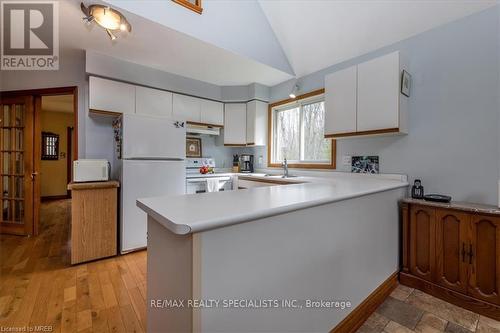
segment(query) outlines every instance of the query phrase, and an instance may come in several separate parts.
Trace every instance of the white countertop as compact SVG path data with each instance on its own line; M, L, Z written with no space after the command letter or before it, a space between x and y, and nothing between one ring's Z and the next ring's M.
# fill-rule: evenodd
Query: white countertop
M164 196L138 199L136 205L173 233L183 235L226 226L306 208L408 186L405 176L364 175L333 173L324 177L301 176L287 179L291 184L220 192L182 195L178 196ZM263 179L270 179L262 174L245 174L243 175ZM292 184L297 182L305 182L301 184Z

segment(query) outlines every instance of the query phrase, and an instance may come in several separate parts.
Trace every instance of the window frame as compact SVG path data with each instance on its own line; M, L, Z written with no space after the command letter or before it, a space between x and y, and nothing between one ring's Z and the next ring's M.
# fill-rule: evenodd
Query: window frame
M195 0L195 4L194 4L187 0L171 0L174 2L197 13L201 15L203 11L202 4L202 0Z
M276 111L286 109L294 104L308 104L308 102L312 102L320 100L324 100L323 96L324 96L325 89L321 89L300 95L293 99L291 98L270 104L268 108L268 138L267 161L267 167L281 167L283 164L274 162L274 155L275 126L276 128L275 115ZM330 163L320 163L308 161L302 162L295 162L287 164L289 168L318 169L336 169L336 140L334 139L325 137L325 139L331 139L331 159Z
M59 134L54 133L50 132L42 132L42 144L41 159L43 160L54 161L59 160L59 146L60 138ZM47 139L51 139L54 140L53 149L54 147L54 154L46 154L47 149L48 145Z

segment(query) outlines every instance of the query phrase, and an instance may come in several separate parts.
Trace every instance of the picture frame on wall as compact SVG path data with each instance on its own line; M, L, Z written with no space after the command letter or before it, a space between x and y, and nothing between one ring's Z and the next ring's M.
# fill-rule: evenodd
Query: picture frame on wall
M401 86L401 93L407 97L410 97L411 79L411 74L410 74L405 70L402 71Z
M202 149L201 138L186 138L186 157L191 157L198 158L202 157Z

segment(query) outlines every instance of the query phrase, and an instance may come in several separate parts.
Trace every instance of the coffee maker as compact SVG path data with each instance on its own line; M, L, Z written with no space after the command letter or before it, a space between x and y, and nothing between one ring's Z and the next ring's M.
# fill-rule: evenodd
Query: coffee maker
M254 164L254 156L249 154L244 154L240 155L240 172L245 173L253 173L254 171L253 162Z

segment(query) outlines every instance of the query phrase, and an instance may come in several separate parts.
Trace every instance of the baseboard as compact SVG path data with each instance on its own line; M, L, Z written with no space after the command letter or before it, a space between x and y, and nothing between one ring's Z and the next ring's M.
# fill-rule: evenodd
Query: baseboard
M435 284L409 274L402 272L400 274L400 284L414 288L458 306L474 312L500 321L500 306L496 305L476 299L460 293Z
M67 195L67 194L65 195L47 196L42 196L41 198L41 202L52 201L66 199L70 199L71 197L71 195Z
M329 332L332 333L352 333L356 332L371 315L384 301L398 285L398 273L395 272L374 291L344 319Z

